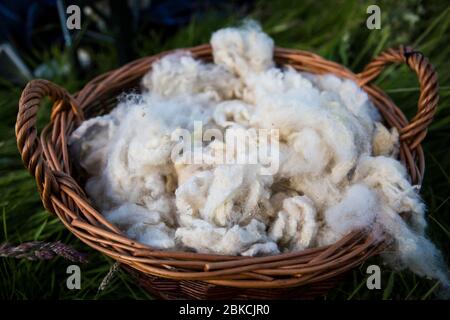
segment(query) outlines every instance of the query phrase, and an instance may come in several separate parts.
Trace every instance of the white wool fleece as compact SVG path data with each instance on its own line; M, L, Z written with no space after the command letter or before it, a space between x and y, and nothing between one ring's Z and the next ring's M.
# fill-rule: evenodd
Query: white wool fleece
M253 71L257 72L265 70L274 65L273 58L274 43L271 38L260 30L259 25L251 24L244 25L241 29L231 28L222 29L214 33L211 38L211 44L213 51L214 60L215 64L224 66L229 70L234 73L241 76Z
M377 156L379 155L384 156L392 157L396 158L399 152L399 135L397 130L395 127L389 130L379 122L375 122L375 130L372 143L373 149L373 154Z
M353 230L358 230L369 229L373 224L378 213L378 200L375 193L369 189L365 184L355 184L347 188L341 201L337 204L328 208L324 213L324 220L326 227L322 229L322 231L317 240L320 245L329 245L334 243Z
M181 52L164 57L152 65L152 71L148 73L143 77L142 82L143 87L151 92L162 96L169 97L182 94L190 94L195 93L209 96L213 99L218 100L229 99L241 91L241 81L231 73L224 68L219 66L208 64L204 64L197 60L193 59L191 55L185 52Z
M307 248L311 246L316 236L318 225L316 219L316 210L312 201L305 196L295 196L297 197L287 198L283 201L283 209L277 213L279 214L271 227L270 233L270 237L282 245L287 246L287 250L299 250Z
M330 177L334 183L340 183L345 176L353 169L360 154L365 154L370 152L373 130L366 130L357 117L351 111L344 107L338 95L331 92L321 92L305 77L292 69L288 69L284 72L277 69L271 69L263 73L250 77L251 89L247 90L246 98L257 106L250 121L255 126L268 129L276 128L280 130L280 138L289 140L293 134L297 134L303 129L310 128L310 132L319 136L321 146L315 153L309 153L307 157L300 155L295 157L298 161L290 166L282 166L282 171L289 170L286 174L301 173L308 165L304 161L318 165L327 166L322 160L327 154L332 165L330 169ZM294 143L300 146L305 143L300 140Z
M159 249L251 256L272 254L332 244L354 230L361 229L389 235L393 242L383 257L394 267L407 267L418 274L435 278L448 285L448 279L440 253L425 236L425 207L417 192L417 187L411 185L405 167L396 159L399 149L398 131L383 126L380 115L365 92L352 81L331 75L318 75L297 71L290 67L276 68L273 58L274 41L254 25L248 24L241 28L226 28L216 32L210 37L214 63L206 63L195 59L188 53L180 51L163 57L153 63L151 69L142 79L142 92L122 95L117 106L111 113L85 121L69 138L70 149L75 159L90 176L85 188L93 202L105 216L131 238ZM279 134L278 154L278 171L262 174L263 163L240 162L242 150L227 145L232 139L245 137L245 148L251 156L256 156L253 147L263 140L256 134L263 129L277 129ZM199 123L202 130L212 129L224 139L203 139L193 122ZM190 148L178 149L180 142L173 139L174 133L184 133L183 139L192 138ZM231 155L231 162L221 162L225 153ZM202 160L194 163L184 160L194 158Z
M261 253L278 253L278 247L266 236L266 226L254 218L246 225L241 227L237 224L230 228L216 227L201 219L193 219L188 227L181 227L176 230L175 238L183 246L201 253L215 253L219 252L223 254L234 255L257 255ZM265 246L260 245L265 243Z

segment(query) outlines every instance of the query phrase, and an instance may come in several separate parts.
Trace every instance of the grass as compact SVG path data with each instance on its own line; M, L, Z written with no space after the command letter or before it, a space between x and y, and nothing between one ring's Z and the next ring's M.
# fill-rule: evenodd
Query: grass
M247 17L261 21L264 30L271 35L279 46L309 50L345 65L357 72L383 49L401 44L412 44L426 55L435 66L439 74L441 100L435 120L430 127L424 146L427 166L422 192L423 197L428 207L428 235L444 253L448 262L450 227L448 216L450 209L450 105L450 4L434 1L379 1L382 19L381 30L369 30L365 27L366 9L370 2L345 0L328 2L325 8L321 2L312 0L299 2L286 0L276 1L259 1L250 13L236 12L210 12L205 15L194 17L186 27L166 37L161 37L158 31L141 32L133 44L138 56L148 55L167 49L190 46L207 42L212 31L224 26L234 24ZM70 263L60 258L44 262L35 262L5 258L0 259L0 299L108 299L125 298L145 299L152 298L142 291L126 273L119 272L106 289L99 293L97 289L113 261L82 244L78 239L67 231L58 220L43 209L33 180L23 168L15 145L14 126L18 100L22 88L12 85L6 80L1 80L0 90L0 242L8 241L14 243L36 240L47 241L59 240L89 254L90 262L81 266L82 276L81 290L67 290L66 285L66 268ZM382 265L378 258L372 258L363 265L349 273L341 285L330 292L325 299L432 299L437 297L438 287L436 281L425 279L406 271L394 271ZM116 66L117 59L114 47L106 43L91 53L95 65L85 75L79 76L72 70L62 74L57 72L63 65L67 65L68 52L55 47L43 52L33 52L25 59L33 66L52 60L56 61L53 73L48 78L73 92L79 88L89 79ZM409 117L414 115L419 94L417 78L404 66L388 67L377 82L393 99ZM380 264L382 271L382 290L368 290L365 284L367 276L366 267L372 263ZM49 106L46 102L39 115L38 127L42 127L48 120Z

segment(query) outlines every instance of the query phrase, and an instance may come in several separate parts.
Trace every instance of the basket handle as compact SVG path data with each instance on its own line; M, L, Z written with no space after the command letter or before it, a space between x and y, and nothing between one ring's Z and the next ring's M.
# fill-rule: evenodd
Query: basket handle
M388 49L375 58L366 66L362 72L358 74L360 86L365 86L379 75L388 64L393 63L405 63L417 74L420 86L420 94L418 102L418 110L415 116L411 119L410 123L404 126L399 132L401 141L405 139L411 149L415 149L425 137L427 133L427 128L432 121L434 115L438 104L439 97L438 92L439 88L438 83L438 76L433 67L426 57L420 52L414 50L410 47L401 47L397 49Z
M37 128L36 129L37 114L41 100L45 97L49 97L53 103L53 111L60 111L66 107L70 107L77 118L82 119L83 115L73 98L66 90L49 81L41 79L36 79L29 82L24 89L19 102L19 106L15 129L17 144L23 163L30 173L35 177L37 185L43 201L45 208L51 211L51 206L50 197L52 188L57 188L55 177L53 172L44 158L42 145L43 141L42 137L38 137ZM54 116L54 112L52 112L52 119Z

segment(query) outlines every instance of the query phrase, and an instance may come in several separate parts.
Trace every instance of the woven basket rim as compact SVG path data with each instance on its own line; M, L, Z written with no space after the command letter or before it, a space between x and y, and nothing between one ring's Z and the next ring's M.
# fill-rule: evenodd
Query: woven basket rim
M86 115L93 116L113 102L117 93L136 84L151 67L152 63L163 56L179 50L189 51L195 58L210 61L212 57L210 44L189 48L172 50L133 61L119 68L103 74L90 81L78 92L72 96L64 89L46 80L33 80L28 83L21 96L16 126L17 143L25 166L36 179L41 198L47 210L56 214L68 229L89 246L144 273L166 278L182 280L202 280L214 285L242 288L286 288L315 282L339 275L381 251L388 244L364 231L354 231L332 245L261 257L249 257L162 250L153 248L128 238L91 206L90 202L83 189L71 175L72 167L67 147L67 137L80 123ZM386 50L376 58L360 73L356 74L339 64L325 59L311 52L276 47L273 56L278 64L291 66L297 70L315 73L332 73L341 78L349 78L358 84L369 96L387 123L400 131L400 159L405 165L413 183L421 185L425 166L423 150L420 144L435 113L438 101L438 90L437 75L432 66L422 54L407 47ZM371 83L381 72L386 65L392 63L405 63L418 75L421 90L417 115L409 122L401 111L383 91ZM54 102L50 123L38 137L36 126L36 115L41 99L48 95Z

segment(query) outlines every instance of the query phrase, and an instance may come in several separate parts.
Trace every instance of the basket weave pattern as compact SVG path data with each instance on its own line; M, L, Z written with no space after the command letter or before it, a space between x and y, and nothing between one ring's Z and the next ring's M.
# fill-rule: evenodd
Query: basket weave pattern
M116 105L116 96L125 90L138 88L140 79L151 67L152 62L171 52L165 52L158 55L136 60L118 69L99 76L91 81L80 91L72 96L64 89L46 80L33 80L27 84L20 99L16 127L17 144L25 166L35 178L42 202L47 210L57 215L67 228L87 245L115 259L138 278L139 282L151 292L163 298L304 298L323 294L333 286L345 272L362 263L365 259L378 253L387 245L387 241L380 241L366 232L354 231L333 245L264 257L245 257L156 250L128 238L116 227L110 223L92 206L81 185L80 177L70 159L67 144L68 137L83 119L108 112ZM424 172L424 155L420 143L425 137L438 103L438 88L437 75L432 66L422 54L407 47L386 51L369 63L361 73L355 74L344 67L312 53L290 49L276 48L274 53L275 61L280 65L289 65L297 70L315 73L332 73L337 76L354 80L369 96L389 126L397 128L400 134L400 159L407 167L412 183L421 185ZM371 82L379 75L387 64L404 63L417 74L420 86L420 94L417 113L410 122L388 96ZM49 97L53 103L50 123L38 134L36 127L36 117L40 103L44 97ZM195 58L212 61L212 51L209 44L187 49Z

